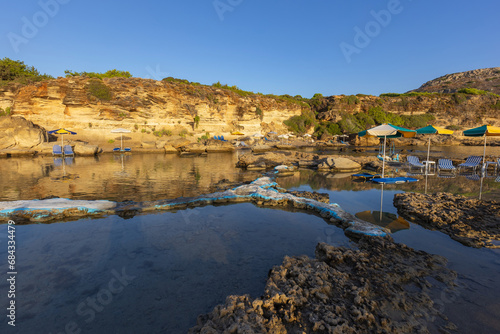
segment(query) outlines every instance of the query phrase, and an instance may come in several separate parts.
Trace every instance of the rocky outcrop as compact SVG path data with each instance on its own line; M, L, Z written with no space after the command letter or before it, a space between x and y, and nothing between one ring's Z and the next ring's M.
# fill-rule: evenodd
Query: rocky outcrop
M324 170L328 170L333 172L350 171L356 171L372 163L377 163L378 159L372 156L353 156L333 157L329 155L320 155L312 153L293 151L275 151L277 152L253 153L247 153L240 155L237 163L237 167L249 169L255 166L259 166L263 169L273 168L280 165L292 165L304 168L316 168Z
M23 149L32 148L40 144L44 141L46 133L42 128L33 124L34 123L21 117L2 116L0 119L0 149L10 148L14 147Z
M101 88L109 93L107 97L99 99L90 92L89 85L96 80L83 77L71 77L45 81L25 86L14 86L0 89L0 105L3 109L10 107L14 115L20 115L33 122L49 129L67 127L83 135L99 134L103 129L126 128L136 133L144 133L165 130L175 134L190 132L204 134L208 132L219 134L238 130L250 135L269 128L285 131L283 121L302 112L300 105L261 95L242 96L229 90L207 86L134 78L113 78L97 80Z
M427 194L427 195L416 193L402 193L394 195L394 205L398 210L398 214L406 219L432 230L438 230L448 235L453 239L458 241L467 246L478 248L484 247L493 248L500 248L500 203L495 201L488 201L468 198L463 196L446 193Z
M321 243L316 246L316 258L300 257L285 257L282 265L273 268L270 272L264 293L261 298L252 299L248 296L229 296L223 305L216 306L212 312L199 317L197 325L191 329L190 333L364 333L413 333L446 332L457 328L454 324L448 322L431 298L432 292L446 290L452 293L456 273L446 268L444 258L414 250L404 245L395 243L389 238L363 237L358 243L359 250L337 247Z
M462 88L474 88L491 92L496 94L500 94L500 67L479 69L463 72L448 74L432 80L425 83L419 88L413 91L422 92L430 92L453 93Z

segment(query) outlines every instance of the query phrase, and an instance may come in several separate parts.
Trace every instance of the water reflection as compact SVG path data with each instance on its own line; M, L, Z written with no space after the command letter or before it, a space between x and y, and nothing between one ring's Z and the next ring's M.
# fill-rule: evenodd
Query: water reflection
M109 154L96 157L77 157L67 161L48 157L4 159L0 165L0 186L2 190L0 197L0 201L47 198L51 196L74 199L105 199L117 201L131 200L141 201L194 196L215 191L219 182L245 182L255 180L261 173L245 171L234 167L238 159L235 154L212 153L204 157L190 157L180 158L176 155L150 154Z

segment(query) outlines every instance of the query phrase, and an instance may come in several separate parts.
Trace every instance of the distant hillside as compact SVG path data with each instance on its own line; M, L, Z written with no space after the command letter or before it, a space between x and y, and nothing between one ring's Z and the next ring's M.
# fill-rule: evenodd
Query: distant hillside
M412 91L417 92L427 92L450 93L454 93L463 88L473 88L491 92L496 94L500 94L500 67L495 67L493 68L489 68L473 70L469 71L450 74L445 75L425 83L419 88Z

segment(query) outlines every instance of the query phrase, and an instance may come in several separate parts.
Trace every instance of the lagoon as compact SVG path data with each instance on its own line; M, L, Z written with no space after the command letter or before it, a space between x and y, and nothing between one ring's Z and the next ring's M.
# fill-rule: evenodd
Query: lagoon
M231 294L248 294L257 298L263 291L269 268L281 263L285 255L314 255L314 246L321 241L340 246L356 247L355 243L345 236L342 230L309 213L257 207L251 204L236 204L225 206L210 206L174 212L140 215L127 219L115 216L49 224L18 225L16 229L18 245L18 320L14 333L62 333L67 324L75 324L85 333L126 333L149 332L184 333L195 324L197 315L209 312ZM103 155L97 158L77 157L62 164L49 157L4 159L0 167L1 201L41 198L53 196L75 199L105 199L117 201L139 201L194 196L215 191L217 187L233 182L249 182L258 177L260 173L236 169L237 153L184 158L173 155ZM452 295L444 293L438 297L444 313L458 326L460 332L490 333L500 331L500 250L467 248L443 234L409 223L409 227L393 234L393 239L416 249L447 257L450 268L458 272L457 292ZM348 175L320 173L304 169L292 176L276 179L279 185L287 189L325 192L345 210L353 214L365 210L386 212L398 214L391 201L395 193L406 191L425 192L425 179L419 176L421 182L383 187L374 184L353 182ZM479 181L471 181L464 176L448 179L428 176L427 192L445 191L477 197L480 188ZM484 178L482 198L499 200L500 184L493 178ZM0 240L7 240L7 227L0 224ZM0 257L7 258L7 247L1 247ZM1 282L0 290L5 292L6 283ZM7 272L3 260L0 271Z

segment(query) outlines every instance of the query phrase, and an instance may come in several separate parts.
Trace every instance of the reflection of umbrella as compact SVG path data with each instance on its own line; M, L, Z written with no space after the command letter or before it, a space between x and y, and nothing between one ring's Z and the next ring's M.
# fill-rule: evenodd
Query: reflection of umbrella
M483 125L483 126L463 131L463 134L466 136L479 137L484 136L483 162L483 167L485 163L486 143L486 137L489 136L500 136L500 127L496 127L487 125ZM483 179L481 177L481 185L479 199L481 199L482 187L482 183Z
M387 212L371 211L364 211L355 214L356 217L363 220L379 226L384 227L388 229L393 233L402 230L411 228L408 222L395 214Z
M424 127L416 130L418 135L419 134L445 134L450 135L454 133L452 132L454 131L443 128L430 125L431 126ZM431 137L429 136L428 144L428 148L427 161L429 161L430 151ZM426 175L427 173L428 169L426 167Z
M269 135L277 135L277 132L273 131L266 133Z
M416 131L400 127L390 124L383 124L378 126L377 126L370 129L359 132L357 136L364 137L362 136L380 137L378 138L384 137L383 160L382 178L384 178L385 164L385 158L386 138L394 138L403 137L407 138L416 136Z
M78 133L71 131L67 130L63 128L60 128L60 129L49 131L48 134L59 134L63 137L61 137L62 142L61 147L64 148L64 143L63 136L66 134L75 135Z
M132 131L122 128L117 128L119 129L115 129L111 130L111 133L120 133L121 135L121 144L120 149L122 152L123 148L123 133L129 133Z

